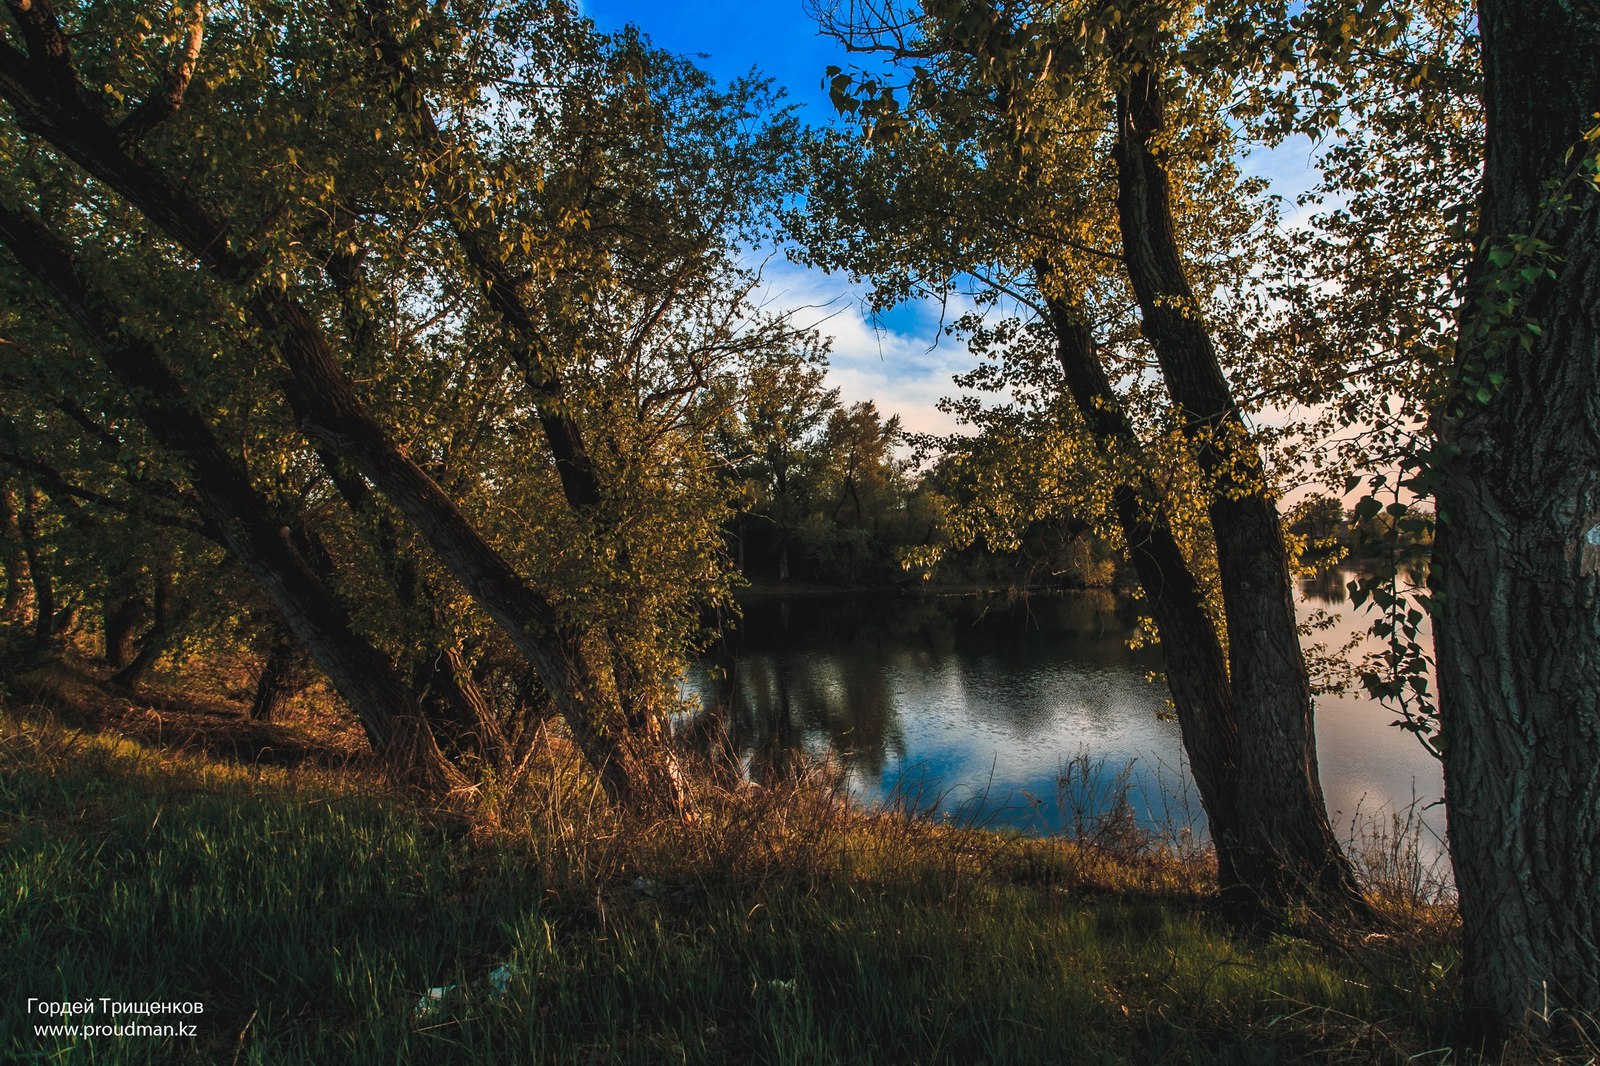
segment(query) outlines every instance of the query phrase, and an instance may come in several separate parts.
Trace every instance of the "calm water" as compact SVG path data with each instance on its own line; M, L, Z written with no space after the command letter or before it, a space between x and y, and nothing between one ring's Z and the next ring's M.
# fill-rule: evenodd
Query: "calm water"
M1204 823L1161 686L1146 679L1161 666L1158 653L1127 647L1136 616L1128 603L1105 593L1087 592L1024 598L810 596L749 601L737 631L691 672L687 688L723 723L750 776L758 780L786 771L798 752L834 756L845 766L847 787L865 803L901 798L963 820L1040 832L1057 831L1074 813L1104 801L1117 771L1127 773L1136 814L1149 825L1203 831ZM1376 816L1417 804L1426 827L1424 849L1434 854L1442 848L1443 808L1419 809L1442 794L1439 766L1408 733L1388 727L1393 715L1361 696L1322 697L1318 704L1318 753L1330 814L1340 835ZM1301 619L1314 609L1347 613L1341 576L1333 575L1301 587ZM1365 622L1346 616L1317 638L1333 646ZM1086 759L1102 768L1085 784L1074 768Z

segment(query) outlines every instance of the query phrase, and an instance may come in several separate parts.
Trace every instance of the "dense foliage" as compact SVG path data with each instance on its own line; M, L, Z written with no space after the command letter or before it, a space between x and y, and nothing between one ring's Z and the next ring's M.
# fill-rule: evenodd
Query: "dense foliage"
M1222 897L1235 916L1272 921L1305 905L1362 922L1373 913L1331 831L1316 772L1313 673L1289 591L1295 569L1354 551L1375 570L1352 590L1385 642L1362 678L1444 762L1465 932L1466 1006L1484 1029L1592 1033L1596 1003L1600 509L1600 332L1600 135L1594 4L1521 0L1287 3L1283 0L864 0L821 8L822 27L874 65L826 73L842 122L803 132L770 86L754 77L723 86L629 30L603 35L566 0L330 0L147 6L99 0L7 0L0 38L0 546L0 659L9 669L93 640L115 686L137 686L166 652L241 659L254 665L252 716L265 722L320 673L392 777L440 795L515 788L556 719L612 803L693 823L692 790L668 731L682 670L742 576L762 584L1138 584L1214 841ZM748 250L777 240L808 263L868 279L880 310L920 294L973 300L952 329L972 350L954 437L912 439L872 401L845 405L825 381L826 344L758 304ZM1318 183L1289 214L1241 161L1298 137L1315 142ZM1348 520L1337 496L1286 497L1309 482L1359 497Z

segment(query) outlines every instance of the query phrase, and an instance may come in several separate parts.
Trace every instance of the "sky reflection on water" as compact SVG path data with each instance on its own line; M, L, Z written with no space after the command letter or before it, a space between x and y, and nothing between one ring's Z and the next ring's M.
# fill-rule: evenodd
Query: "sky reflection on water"
M924 599L818 595L750 600L737 631L690 673L686 688L717 712L750 776L760 781L789 771L796 753L835 754L847 770L847 785L862 802L881 803L897 797L964 821L1054 833L1084 807L1083 761L1103 767L1087 787L1103 802L1115 772L1126 767L1134 813L1148 826L1202 832L1205 825L1161 686L1146 679L1161 667L1159 653L1126 647L1137 617L1131 604L1105 593L1086 592L1016 599L945 596ZM1435 801L1443 791L1438 765L1409 734L1387 727L1393 716L1361 695L1344 695L1318 700L1318 745L1323 784L1336 830L1343 835L1377 815ZM1301 587L1301 609L1345 610L1342 576L1335 575ZM1423 848L1430 857L1442 850L1443 808L1423 810ZM1346 617L1318 638L1335 647L1365 622Z

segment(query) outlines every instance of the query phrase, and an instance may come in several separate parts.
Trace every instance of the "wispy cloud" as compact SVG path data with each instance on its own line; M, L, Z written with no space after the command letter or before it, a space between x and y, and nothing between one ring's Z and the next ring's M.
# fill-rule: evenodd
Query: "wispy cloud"
M771 311L790 312L796 325L812 327L832 341L828 378L848 404L872 399L885 414L899 415L907 431L947 433L956 429L954 419L936 409L938 399L956 392L952 377L970 367L971 358L960 341L945 334L942 327L972 306L965 300L954 300L942 310L935 301L917 301L875 321L869 312L867 285L775 257L761 265L763 284L756 298Z

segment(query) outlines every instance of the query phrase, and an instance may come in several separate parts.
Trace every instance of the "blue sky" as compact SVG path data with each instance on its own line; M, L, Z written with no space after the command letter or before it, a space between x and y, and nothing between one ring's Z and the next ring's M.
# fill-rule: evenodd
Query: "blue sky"
M764 262L765 298L775 307L809 308L797 317L833 338L829 376L847 402L873 399L885 413L899 414L908 430L945 431L954 428L951 419L935 410L937 399L954 391L951 376L967 368L971 361L959 344L941 336L938 307L913 303L869 322L864 310L865 287L772 257ZM783 87L806 123L827 124L835 115L822 83L828 65L848 65L850 59L834 41L822 36L800 0L712 0L696 3L673 0L580 0L579 7L605 31L633 22L659 47L687 56L722 82L757 69Z
M579 7L604 30L615 29L631 22L643 29L659 47L690 57L722 82L757 68L785 87L796 101L806 106L811 122L825 121L830 110L821 84L826 66L844 63L842 49L818 33L815 21L807 15L800 0L768 0L684 2L680 0L580 0Z
M953 420L934 409L938 399L955 391L950 377L970 367L971 361L959 343L941 335L939 307L926 303L904 306L875 320L866 319L863 287L773 257L763 266L767 300L779 307L820 308L804 313L833 339L830 377L847 402L873 399L884 412L900 415L907 430L949 432ZM820 35L802 0L650 0L579 0L580 9L603 30L615 30L632 21L659 47L687 56L722 82L756 69L774 79L802 109L802 119L821 126L835 117L822 82L828 65L848 66L851 58L832 40ZM1245 163L1247 171L1270 178L1275 191L1289 199L1309 186L1309 145L1301 141L1270 152L1259 152Z

